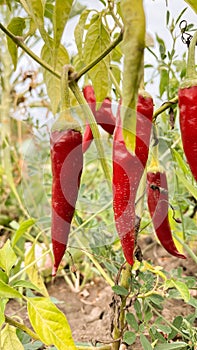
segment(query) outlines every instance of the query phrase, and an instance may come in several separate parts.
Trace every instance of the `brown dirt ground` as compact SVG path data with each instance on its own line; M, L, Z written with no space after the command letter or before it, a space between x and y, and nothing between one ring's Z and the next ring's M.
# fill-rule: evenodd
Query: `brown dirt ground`
M63 278L57 278L54 283L48 285L48 291L50 296L59 300L61 302L57 305L65 314L71 327L74 340L77 342L81 342L90 343L96 340L103 341L111 341L110 330L111 321L110 318L111 313L109 305L112 299L112 289L100 278L96 278L84 287L84 288L81 292L75 293L71 291ZM188 257L186 261L169 256L159 244L152 244L147 238L147 241L143 239L140 243L144 251L144 259L151 258L154 264L162 266L165 270L170 271L178 266L182 266L185 274L186 275L194 276L197 272L196 266L192 259ZM192 307L186 304L181 300L175 300L171 299L165 302L165 306L162 312L163 316L169 320L171 320L177 315L181 315L186 316L194 311ZM17 315L22 318L23 322L27 325L29 324L26 308L24 306L20 306L18 302L12 299L8 304L6 310L6 314L10 316ZM131 349L139 350L143 349L137 341L134 347L133 345ZM197 298L197 291L192 295Z

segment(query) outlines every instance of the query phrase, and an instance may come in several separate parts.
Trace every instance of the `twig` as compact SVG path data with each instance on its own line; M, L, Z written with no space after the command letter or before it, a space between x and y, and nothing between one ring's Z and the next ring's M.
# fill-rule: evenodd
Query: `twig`
M165 111L167 109L171 107L172 105L177 103L178 101L178 96L177 96L172 99L166 102L159 107L154 113L153 117L153 121L155 121L158 115Z

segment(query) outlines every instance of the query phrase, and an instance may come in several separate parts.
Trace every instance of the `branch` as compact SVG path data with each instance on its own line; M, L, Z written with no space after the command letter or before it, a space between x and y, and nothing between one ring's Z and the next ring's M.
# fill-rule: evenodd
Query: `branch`
M109 46L105 51L96 58L80 71L78 73L75 77L76 82L77 81L86 73L102 60L105 57L121 42L123 38L123 32L122 29L118 36Z
M16 45L20 47L32 58L39 64L59 79L61 79L61 74L56 71L49 65L39 57L30 49L25 45L21 37L16 36L0 23L0 28L7 36L11 38ZM109 46L105 51L94 60L91 62L78 73L74 73L73 76L74 77L72 80L78 81L81 77L91 69L106 56L122 41L123 35L123 31L121 31L119 35Z
M23 39L24 38L16 36L0 23L0 28L7 36L11 38L16 45L20 47L32 58L40 65L47 70L60 79L60 75L58 72L54 71L54 69L39 57L31 50L24 44Z
M14 319L6 315L5 316L5 322L19 329L20 329L29 335L32 339L36 340L40 340L39 336L35 333L29 328L23 324L14 320Z
M153 121L155 121L158 115L165 111L166 109L170 108L170 107L178 102L178 96L177 96L172 99L166 102L159 107L154 113L153 117Z

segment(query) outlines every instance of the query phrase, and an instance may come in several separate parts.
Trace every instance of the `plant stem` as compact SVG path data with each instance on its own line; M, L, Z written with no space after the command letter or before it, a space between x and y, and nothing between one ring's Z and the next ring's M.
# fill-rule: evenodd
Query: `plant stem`
M118 340L112 344L112 350L119 350L121 341L120 337L122 337L125 325L125 308L126 304L127 296L121 296L121 303L120 307L116 302L115 308L114 323L113 338L114 340ZM121 286L129 290L130 286L131 273L132 267L127 263L126 262L125 269L122 269L122 275L120 283L120 287Z
M153 118L153 123L156 120L157 116L164 112L164 111L172 106L172 105L177 104L178 100L178 96L177 96L172 99L166 102L159 107L154 113Z
M109 46L104 52L97 57L85 67L80 71L78 73L75 77L75 81L77 81L86 73L91 69L105 57L122 41L123 37L123 31L121 31L119 35Z
M69 65L65 65L62 70L61 83L61 111L65 111L65 110L70 108L69 88L68 82L68 78L69 70L70 66Z
M6 315L5 316L5 322L19 329L20 329L29 335L32 339L36 340L40 340L39 336L35 333L29 328L23 324L14 320L14 319Z
M195 49L197 41L197 31L196 31L190 43L188 53L187 67L186 72L186 79L189 78L195 78L197 77L196 73L195 64Z
M88 122L90 125L93 135L98 154L98 158L100 159L101 163L107 182L110 189L111 191L111 177L108 165L105 156L103 147L101 142L99 130L93 114L86 101L77 84L75 80L70 82L70 87L76 98L84 113L84 114L88 120Z

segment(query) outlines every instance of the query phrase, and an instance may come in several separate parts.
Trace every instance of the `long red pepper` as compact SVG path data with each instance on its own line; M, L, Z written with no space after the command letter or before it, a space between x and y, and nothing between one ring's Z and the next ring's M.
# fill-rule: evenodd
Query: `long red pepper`
M71 222L73 218L78 192L83 164L82 141L82 136L79 125L73 118L70 112L69 108L63 108L63 109L53 126L50 138L51 152L52 174L53 178L52 183L52 219L51 230L54 259L54 263L52 275L55 276L59 265L67 247L68 235L69 235Z
M135 155L132 155L126 148L123 138L120 114L120 103L119 106L117 116L117 124L114 132L113 151L113 206L116 228L119 235L124 255L127 261L132 266L134 262L134 251L136 240L136 234L137 220L135 212L135 202L137 190L148 158L149 144L152 125L153 107L153 100L147 93L143 94L141 92L138 97L137 112L136 139Z
M97 124L101 126L105 131L112 135L114 131L115 125L115 118L112 112L111 101L107 96L102 103L100 108L96 112L96 97L95 95L93 86L89 85L86 85L83 89L83 93L85 98L89 105L95 117ZM89 124L87 122L85 129L83 139L83 152L84 154L90 145L93 139L93 135Z
M183 254L179 253L174 243L168 217L168 188L166 174L164 171L160 171L159 168L152 171L148 171L147 176L147 190L148 206L151 217L156 234L159 240L162 245L170 254L179 258L185 259L186 258Z
M194 177L197 182L197 76L195 68L195 48L197 41L197 32L195 32L194 36L190 44L189 49L188 58L186 79L182 83L179 89L178 96L178 100L180 112L180 124L181 134L184 152L186 156L189 166Z

